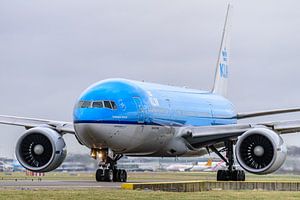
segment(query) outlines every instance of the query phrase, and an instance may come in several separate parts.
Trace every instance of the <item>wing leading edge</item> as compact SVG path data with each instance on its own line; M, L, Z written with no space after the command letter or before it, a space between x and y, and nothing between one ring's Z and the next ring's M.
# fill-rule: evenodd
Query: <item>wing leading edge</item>
M279 134L286 134L300 132L300 120L296 120L292 121L288 121L270 122L254 124L240 124L224 125L216 126L194 127L187 127L182 132L181 136L186 139L189 144L197 148L214 144L220 142L224 141L230 138L236 138L252 128L264 127L274 131Z
M27 129L36 127L41 126L49 126L49 127L54 129L60 133L63 134L67 133L72 134L76 133L75 132L73 125L73 123L69 122L57 121L53 120L39 119L33 118L29 118L13 116L0 115L0 124L13 125L18 126L22 126L26 128Z
M242 119L256 117L271 115L280 114L296 112L299 112L300 110L300 108L298 107L296 108L283 109L269 110L265 111L251 112L242 113L238 113L236 117L238 119Z

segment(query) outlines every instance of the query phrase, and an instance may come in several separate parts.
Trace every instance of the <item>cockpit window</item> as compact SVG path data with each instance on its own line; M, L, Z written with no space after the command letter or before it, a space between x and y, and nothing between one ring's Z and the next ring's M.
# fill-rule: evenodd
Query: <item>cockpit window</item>
M104 106L103 105L103 101L95 101L92 103L92 107L95 108L103 108Z
M110 101L104 101L104 106L105 108L109 108L112 109L112 107L110 103Z
M89 101L80 101L78 104L78 108L90 108L91 106L91 102Z
M115 102L113 101L87 101L81 100L83 101L79 101L77 105L77 108L106 108L116 110L117 108L117 106Z
M117 109L117 107L114 101L111 101L112 109L115 109L113 110Z

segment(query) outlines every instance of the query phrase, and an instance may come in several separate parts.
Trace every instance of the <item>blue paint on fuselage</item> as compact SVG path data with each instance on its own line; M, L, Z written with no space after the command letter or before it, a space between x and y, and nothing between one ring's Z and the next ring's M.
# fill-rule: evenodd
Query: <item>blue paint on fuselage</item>
M218 125L233 124L237 122L236 117L232 103L223 97L209 92L157 84L134 81L122 79L109 79L97 83L85 90L77 101L89 101L110 100L115 102L117 106L115 110L107 108L79 108L75 105L74 112L74 123L102 123L125 124L153 124L160 125L169 124L179 126L183 125L200 126Z

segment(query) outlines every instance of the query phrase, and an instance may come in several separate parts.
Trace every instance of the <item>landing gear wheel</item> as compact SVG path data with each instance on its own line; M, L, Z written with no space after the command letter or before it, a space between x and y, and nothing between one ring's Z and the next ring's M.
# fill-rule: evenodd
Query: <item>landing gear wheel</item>
M97 169L96 174L96 181L99 182L104 181L103 170L104 169Z
M224 142L224 146L225 146L222 150L218 150L214 145L209 146L208 148L209 148L215 153L225 162L227 166L227 170L218 170L217 175L217 181L245 181L245 172L242 170L236 170L235 166L234 165L234 156L233 147L235 143L235 141L234 141L229 140ZM224 151L226 151L226 158L220 153Z
M217 173L217 181L228 181L228 172L230 171L224 170L218 170Z
M245 172L242 170L237 170L238 172L238 181L245 181Z
M230 180L235 181L245 181L245 172L242 170L235 170L231 172L231 175Z
M219 170L217 173L217 181L245 181L245 172L242 170L235 170L231 171L227 170Z
M126 170L120 170L120 181L122 182L126 182L127 180L127 174Z
M223 178L222 174L222 171L224 170L218 170L217 173L217 181L222 181L222 176Z
M113 181L116 182L121 182L120 178L120 174L121 170L117 169L115 169L114 171L113 169L114 175L113 179L114 177Z
M113 171L114 170L109 169L105 169L104 172L104 180L107 182L112 182L113 180L113 176L114 178L113 174L114 176Z
M231 180L235 181L239 181L240 175L240 171L238 170L234 170L236 171L232 171L231 176Z
M121 154L114 154L113 150L107 149L92 149L91 152L91 156L96 159L97 158L101 158L99 165L100 169L97 170L96 175L96 179L99 183L101 181L110 182L126 182L127 180L127 174L125 170L121 170L117 169L117 161L121 159L124 156ZM101 155L102 156L97 156L97 155Z

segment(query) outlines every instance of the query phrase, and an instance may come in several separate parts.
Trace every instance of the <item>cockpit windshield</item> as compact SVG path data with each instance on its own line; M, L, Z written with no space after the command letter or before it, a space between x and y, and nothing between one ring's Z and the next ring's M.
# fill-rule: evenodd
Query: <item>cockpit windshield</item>
M106 108L114 110L118 109L117 108L117 106L115 102L110 100L106 100L88 101L82 100L80 101L79 101L76 107L79 108Z

